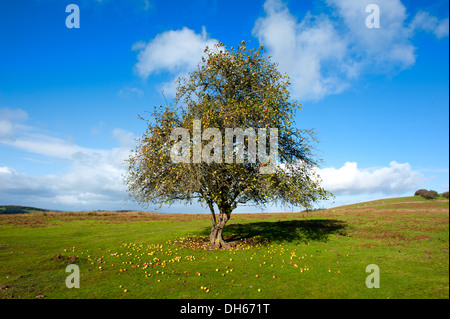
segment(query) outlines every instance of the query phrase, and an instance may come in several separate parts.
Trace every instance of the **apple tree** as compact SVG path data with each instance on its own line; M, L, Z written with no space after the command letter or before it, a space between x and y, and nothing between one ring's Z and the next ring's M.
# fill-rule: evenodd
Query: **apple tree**
M211 215L211 225L210 244L217 248L226 248L230 246L223 238L223 230L234 209L240 205L252 205L261 208L270 203L309 208L314 202L327 199L331 194L320 186L320 178L316 175L318 160L313 152L315 140L311 130L298 129L294 125L294 113L302 106L291 98L288 89L290 84L288 75L279 73L276 64L271 62L269 57L264 57L264 50L262 46L256 49L248 49L245 42L241 42L237 48L227 48L220 42L213 48L206 48L200 65L186 77L178 79L177 93L171 105L156 107L151 120L146 119L147 129L128 159L128 169L125 180L131 198L143 206L170 204L181 201L188 203L199 202L209 208ZM275 143L276 149L270 148Z

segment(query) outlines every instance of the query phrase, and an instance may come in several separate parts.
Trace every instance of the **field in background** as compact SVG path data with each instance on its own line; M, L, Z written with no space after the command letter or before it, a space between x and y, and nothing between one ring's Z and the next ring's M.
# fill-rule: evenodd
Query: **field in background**
M24 214L0 215L0 298L99 298L218 298L223 299L256 298L449 298L449 201L428 201L416 196L367 202L307 213L289 213L233 214L225 229L224 236L238 244L237 249L229 251L208 250L203 243L210 229L210 216L200 214L162 214L138 212L89 212L81 213L39 212ZM80 270L80 289L66 289L66 265L76 263ZM368 275L365 271L368 264L377 264L380 270L380 288L368 289L365 284Z

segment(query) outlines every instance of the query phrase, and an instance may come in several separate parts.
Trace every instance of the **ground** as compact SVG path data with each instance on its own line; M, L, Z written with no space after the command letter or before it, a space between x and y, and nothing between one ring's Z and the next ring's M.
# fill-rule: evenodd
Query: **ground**
M63 213L40 212L14 215L0 215L0 298L162 298L185 299L217 298L224 299L247 298L277 299L282 298L449 298L449 201L426 201L418 196L375 201L308 213L232 214L223 234L237 245L231 250L212 250L206 244L210 228L209 215L177 214L162 214L138 212L117 213L107 212ZM380 270L380 288L366 288L366 266L376 264ZM67 289L67 264L77 264L80 271L80 288Z

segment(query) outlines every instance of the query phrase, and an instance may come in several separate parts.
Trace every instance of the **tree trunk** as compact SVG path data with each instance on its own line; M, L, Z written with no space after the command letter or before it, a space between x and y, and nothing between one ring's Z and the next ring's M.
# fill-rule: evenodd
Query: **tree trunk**
M211 231L212 232L217 222L216 219L216 217L213 204L211 201L208 201L208 205L210 209L211 215L212 228Z
M222 236L223 230L227 221L229 220L231 214L228 210L220 209L220 212L218 220L212 228L210 238L210 244L215 248L228 248L231 246L226 242L225 242Z

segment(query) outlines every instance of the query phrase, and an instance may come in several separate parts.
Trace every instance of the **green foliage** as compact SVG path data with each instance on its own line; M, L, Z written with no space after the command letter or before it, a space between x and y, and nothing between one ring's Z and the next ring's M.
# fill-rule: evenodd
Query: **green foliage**
M435 191L433 190L429 190L431 191L428 191L427 195L426 193L424 197L428 199L435 199L437 198L439 194Z
M416 191L414 195L416 196L420 196L426 199L436 199L439 195L436 191L432 190L430 190L420 189Z
M180 200L189 203L196 200L210 208L212 222L211 243L218 248L226 245L222 238L222 231L232 212L240 203L262 207L271 202L284 205L310 207L313 202L329 198L330 194L320 186L320 179L315 172L317 161L312 153L313 131L295 129L293 115L302 106L290 98L288 76L281 74L269 59L263 57L264 48L248 49L244 41L236 48L227 49L221 42L212 49L206 48L202 64L185 79L180 79L173 105L154 109L154 121L148 121L148 127L128 161L129 165L126 182L130 196L142 205L153 204L157 205L170 204ZM264 162L257 155L254 161L249 159L249 136L244 135L244 140L240 147L244 149L244 160L239 164L234 153L232 161L226 159L227 147L224 140L226 128L258 131L276 128L278 135L277 164ZM210 127L218 132L219 146L214 151L218 157L210 163L194 160L201 150L211 142L196 134ZM180 153L188 155L188 160L173 163L170 152L174 143L172 134L175 128L182 128L186 136L182 138L187 146ZM257 153L266 154L271 151L268 143L260 144L259 133L254 144L258 146ZM267 165L274 168L270 174L264 174L259 171ZM215 215L215 206L220 211L219 220ZM197 130L194 123L201 123Z
M429 192L425 189L421 189L417 190L414 194L414 196L421 196L427 192Z
M445 192L441 194L440 195L440 196L445 198L448 199L449 199L449 192L447 192L449 191Z
M33 212L48 212L49 210L32 207L18 206L11 205L8 205L4 206L0 206L0 214L25 214Z
M290 99L289 89L289 77L278 72L276 65L263 56L263 48L247 49L245 42L241 42L237 49L228 49L220 42L214 49L205 48L206 56L196 70L186 79L180 79L177 93L173 105L154 109L154 121L148 121L148 129L142 137L139 145L128 160L129 166L126 182L130 196L143 205L153 204L158 205L169 204L179 200L190 202L196 200L209 206L213 214L214 203L221 213L229 214L239 204L251 204L263 206L270 202L308 207L312 202L327 198L330 194L319 186L320 179L315 174L313 168L316 164L312 151L312 132L294 128L293 113L302 106ZM210 127L218 128L224 137L226 128L278 128L279 150L279 162L284 165L277 167L276 172L272 174L260 174L259 170L262 165L257 158L256 163L210 163L173 163L170 157L170 135L173 129L179 127L187 129L193 137L193 120L201 120L202 130ZM194 152L191 146L190 159ZM204 146L210 141L203 141Z

